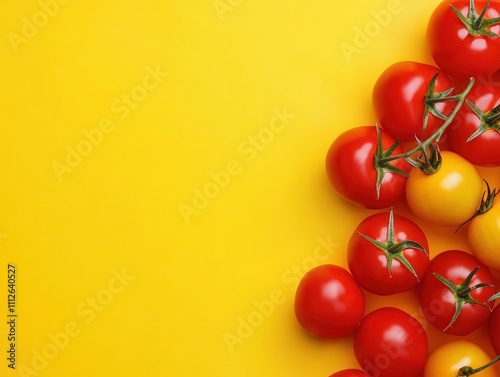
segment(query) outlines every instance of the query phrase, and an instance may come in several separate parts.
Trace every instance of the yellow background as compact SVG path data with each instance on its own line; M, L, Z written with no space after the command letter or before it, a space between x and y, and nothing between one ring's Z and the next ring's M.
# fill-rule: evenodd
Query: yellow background
M292 0L116 1L3 1L0 7L0 290L1 324L7 321L7 265L12 262L17 268L17 371L7 368L8 361L0 357L0 375L79 376L327 376L339 369L357 366L352 353L352 338L320 342L305 335L293 318L293 297L296 281L311 267L322 262L346 265L345 250L351 231L369 212L346 204L332 192L324 172L324 156L331 142L342 131L355 126L375 123L371 107L371 87L382 70L399 59L429 62L424 37L426 22L438 1L383 0L306 2ZM432 254L447 247L465 247L463 234L422 224L429 233ZM369 310L381 305L398 305L413 314L419 313L412 294L382 299L367 295ZM1 354L6 356L8 327L5 323L0 329ZM484 344L484 330L473 336ZM205 190L211 197L200 198Z

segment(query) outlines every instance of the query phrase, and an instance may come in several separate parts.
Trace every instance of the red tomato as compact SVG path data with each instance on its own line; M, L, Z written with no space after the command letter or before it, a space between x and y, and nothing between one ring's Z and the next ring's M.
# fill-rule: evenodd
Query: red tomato
M329 376L330 377L370 377L369 375L364 372L360 370L354 369L347 369L345 370L339 371Z
M422 325L412 316L398 308L384 307L367 314L361 323L354 336L354 350L355 356L362 369L371 376L384 377L416 377L422 374L428 354L428 338Z
M378 150L377 126L363 126L349 129L336 138L330 147L326 157L326 169L328 177L335 191L344 199L358 206L373 209L385 208L391 206L401 198L405 190L406 176L394 172L394 168L409 173L411 166L404 158L395 160L382 167L376 165L374 160ZM379 130L384 151L395 145L396 140L383 130ZM404 151L398 146L392 151L392 155L399 155ZM380 185L377 191L377 181Z
M339 266L333 265L322 265L312 269L305 274L298 285L295 297L295 315L300 325L311 335L321 338L337 338L345 336L351 333L357 328L365 313L365 294L347 270Z
M494 279L489 269L472 255L461 250L447 250L437 255L430 261L426 276L419 286L418 297L422 312L430 323L437 328L449 334L462 336L470 334L488 321L494 301L487 303L488 299L495 294ZM439 279L436 274L446 279L447 283ZM482 284L488 284L492 286L481 287ZM472 273L477 267L477 272Z
M427 42L431 55L438 66L449 75L459 78L465 78L491 75L500 68L500 39L494 36L500 32L500 24L489 25L489 20L500 16L500 2L491 2L484 15L482 22L479 16L486 4L486 1L454 0L450 1L441 1L430 17L427 30ZM469 9L472 4L473 8Z
M458 154L465 158L472 163L476 165L489 167L500 166L500 125L498 113L499 109L492 110L496 107L500 105L500 87L476 83L468 95L468 100L472 103L463 105L452 122L447 130L448 139L453 150ZM470 137L474 137L472 140L468 141Z
M425 110L430 105L430 101L426 102L426 96L429 90L429 86L434 76L438 74L433 93L443 92L452 88L453 84L447 76L437 68L427 64L408 61L403 61L392 65L384 71L375 83L372 94L372 100L374 111L380 126L390 135L403 141L415 141L415 136L424 141L442 125L443 120L430 112ZM442 102L434 104L435 108L444 115L449 115L453 109L454 102ZM427 117L425 130L423 129L425 112Z
M350 239L348 246L347 255L349 268L355 280L367 291L380 295L389 295L404 292L414 288L424 276L429 262L428 251L428 242L424 233L417 224L405 217L393 214L392 210L388 213L379 213L368 217L359 224Z
M489 328L489 332L491 343L496 354L500 356L500 305L497 305L493 311L490 319Z

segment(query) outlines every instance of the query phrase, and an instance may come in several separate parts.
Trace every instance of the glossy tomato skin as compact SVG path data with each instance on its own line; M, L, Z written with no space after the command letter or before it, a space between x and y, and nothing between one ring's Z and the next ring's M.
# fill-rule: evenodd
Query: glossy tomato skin
M467 18L469 11L469 0L453 0L451 1L443 1L436 7L429 20L427 30L427 44L432 57L437 66L451 76L458 78L485 76L492 74L500 68L500 38L479 35L471 36L466 27L448 4L454 5ZM489 19L500 17L500 3L492 1L486 12L485 17ZM477 12L480 13L487 2L475 0ZM490 31L498 34L500 30L499 24L489 27Z
M420 219L433 224L447 226L457 226L462 224L470 218L479 207L483 191L483 181L475 166L459 155L450 151L441 151L442 164L440 169L435 174L427 175L415 167L410 173L406 186L406 200L413 214Z
M429 114L427 126L423 131L424 112L425 106L424 98L428 91L428 86L435 74L439 73L435 86L434 92L442 92L453 87L451 80L436 67L426 64L409 61L402 61L389 66L380 76L374 86L372 94L373 109L380 126L390 135L403 141L415 141L415 136L424 141L442 125L443 120ZM453 102L443 102L435 107L447 116L453 110Z
M360 126L348 130L339 135L332 143L327 154L325 163L328 178L337 194L349 202L359 206L371 209L387 208L397 202L403 195L407 178L400 174L389 172L385 173L380 189L380 195L377 199L377 173L374 162L374 157L377 150L377 132L375 126ZM388 149L397 141L381 129L380 129L384 150ZM406 172L410 171L410 166L405 159L398 159L391 164ZM392 155L398 155L404 151L398 146Z
M417 377L422 373L428 354L428 340L425 330L417 320L407 313L400 309L391 307L384 307L375 310L366 315L356 332L354 338L354 352L357 360L362 369L371 376L386 377Z
M301 326L312 335L319 338L339 338L354 332L365 314L365 298L364 293L348 271L337 265L326 264L313 268L304 275L297 288L294 306L296 318Z
M459 340L447 343L437 348L429 357L424 370L424 377L457 377L460 368L468 366L474 368L479 368L492 360L485 351L476 344L465 340ZM497 377L497 376L492 366L474 375L480 377Z
M481 125L481 119L474 112L468 104L464 104L459 111L447 130L448 139L453 151L465 158L472 163L479 166L490 167L500 166L500 132L493 127L484 132L470 141L466 141ZM500 87L496 86L477 83L471 90L467 98L476 105L478 109L485 113L491 111L495 106L500 105ZM498 120L495 127L500 127Z
M339 371L329 376L330 377L371 377L363 371L356 369L347 369L345 370Z
M464 336L469 334L488 322L494 302L488 303L489 308L479 304L465 303L456 321L447 329L455 313L456 299L451 290L434 276L435 272L457 286L463 283L471 272L477 267L480 267L471 281L470 287L483 283L491 284L493 286L475 289L469 294L473 299L484 304L495 292L495 281L489 269L469 253L459 250L447 250L437 255L431 259L426 276L418 288L418 297L421 309L428 321L438 329L451 335Z
M494 200L494 202L492 207L486 212L473 218L468 225L467 234L467 240L472 252L477 259L493 270L500 272L500 257L498 252L500 249L500 198Z
M500 305L497 305L493 311L490 319L489 328L490 341L494 350L495 354L500 355Z
M422 246L426 252L412 247L405 248L402 254L415 270L416 276L401 262L396 259L392 259L390 274L388 268L388 258L385 252L361 235L362 234L383 244L387 244L388 238L388 231L390 214L388 212L374 214L364 219L357 227L349 240L347 253L348 265L351 272L356 281L366 290L377 295L390 295L404 292L415 288L419 282L424 276L429 263L428 252L429 248L426 236L420 227L410 219L396 214L393 215L393 226L395 242L399 244L404 241L411 240L416 242Z

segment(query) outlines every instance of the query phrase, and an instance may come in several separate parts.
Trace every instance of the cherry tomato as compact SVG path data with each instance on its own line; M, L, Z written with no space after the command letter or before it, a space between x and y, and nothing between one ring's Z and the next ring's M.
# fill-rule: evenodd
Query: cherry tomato
M494 309L490 318L489 328L489 332L491 343L496 354L500 356L500 304Z
M418 287L418 298L423 313L429 322L438 329L452 335L467 335L487 323L491 314L491 309L494 305L494 301L487 302L495 293L495 282L490 270L472 255L461 250L447 250L433 257L429 264L426 276Z
M494 19L500 17L500 4L496 2L490 2L483 19L479 17L481 12L486 5L486 1L454 0L450 1L441 1L430 17L427 29L427 44L434 62L449 75L459 78L465 78L491 75L500 68L500 38L494 36L500 32L500 26L497 21L494 25L488 25L490 19Z
M467 98L470 103L463 105L447 130L448 139L451 146L454 151L472 163L476 165L489 167L500 166L500 121L499 108L494 108L500 105L500 87L481 83L476 83L470 92Z
M356 359L363 370L371 376L386 377L418 377L423 370L428 353L428 341L426 333L421 324L412 316L400 309L391 307L382 307L367 314L356 331L354 338L354 351Z
M442 165L436 173L428 175L416 168L412 169L406 185L406 198L408 205L415 216L422 220L439 225L457 226L463 224L473 215L480 205L483 189L483 181L475 166L459 155L450 151L441 151Z
M424 141L441 126L443 120L435 115L430 109L434 109L444 115L449 115L453 108L453 102L439 102L432 106L432 101L436 98L426 98L429 90L429 86L434 76L438 74L432 93L434 97L440 93L452 88L452 83L448 77L437 68L427 64L408 61L402 61L389 66L380 76L374 86L372 96L373 109L381 127L392 136L403 141L415 141L415 136ZM427 121L424 130L424 117L425 113Z
M403 195L407 178L403 175L393 171L395 168L405 172L410 171L410 166L405 159L398 159L382 167L376 165L374 159L379 150L378 145L377 126L363 126L347 130L336 138L329 149L326 158L326 169L328 177L335 191L344 199L356 205L372 209L377 209L389 207L399 200ZM383 149L387 152L397 141L383 130L379 130ZM404 152L398 145L392 152L395 156ZM379 182L379 192L377 188L377 182Z
M500 256L499 252L500 248L500 199L496 199L493 195L492 203L489 209L473 218L468 225L467 237L468 243L474 256L481 262L493 270L500 272ZM486 196L492 195L488 185L489 194ZM489 200L485 199L486 203Z
M307 272L300 281L295 296L295 314L299 323L307 332L316 337L323 338L337 338L345 336L351 333L357 328L365 313L365 298L364 293L348 271L339 266L326 264L316 267Z
M428 241L423 231L416 223L405 217L393 214L392 210L388 213L378 213L365 218L357 227L351 237L348 246L347 255L349 268L356 281L367 291L380 295L389 295L404 292L414 288L424 276L429 262L428 251Z
M370 377L369 375L364 372L360 370L354 369L347 369L345 370L339 371L329 376L330 377Z
M424 377L455 377L459 376L460 367L470 367L474 369L481 367L492 360L484 350L474 343L464 340L459 340L447 343L441 346L431 353L425 366L424 373ZM473 375L480 377L497 377L493 368L487 368L482 371Z

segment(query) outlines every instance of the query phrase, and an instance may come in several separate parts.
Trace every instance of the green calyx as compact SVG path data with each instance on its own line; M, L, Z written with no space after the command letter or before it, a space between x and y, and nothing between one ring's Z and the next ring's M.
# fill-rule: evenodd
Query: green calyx
M472 292L478 289L486 287L493 287L493 285L486 283L480 283L471 287L471 282L480 267L478 266L471 272L461 284L455 285L444 277L436 273L432 273L437 279L450 289L455 299L455 312L450 322L443 331L446 332L455 322L459 316L464 305L469 304L483 306L491 310L487 303L494 299L495 295L491 296L484 304L474 299L471 295Z
M380 191L383 180L386 173L393 173L408 177L408 174L404 171L394 166L390 163L392 155L400 143L399 139L391 146L386 150L384 150L382 142L382 138L381 134L380 129L377 124L376 128L377 132L377 149L374 155L374 165L377 173L376 190L377 200L380 196Z
M458 227L455 231L455 233L466 224L476 217L481 215L489 211L493 207L495 198L497 194L497 190L495 187L492 191L487 181L484 178L483 180L485 183L487 188L485 192L483 192L481 200L479 207L473 215L466 221Z
M490 3L490 0L487 1L482 11L478 14L476 9L474 0L470 0L468 16L464 16L457 8L450 4L450 6L453 11L464 25L468 31L471 36L476 36L499 37L499 35L488 29L492 26L500 23L500 18L495 18L489 19L485 18L485 14L488 7Z
M469 142L485 132L489 130L500 132L500 105L496 106L491 110L489 112L485 113L478 108L473 102L467 99L466 102L471 109L481 122L479 127L477 129L466 141Z
M429 115L433 114L432 115L440 119L445 121L448 117L440 111L436 106L439 103L458 100L460 99L460 95L449 96L454 91L453 87L446 90L442 92L435 92L435 86L436 82L439 75L439 71L432 78L428 85L428 89L424 98L424 113L422 131L423 132L425 131L428 123Z
M387 239L385 242L381 242L370 237L362 233L358 233L358 234L380 250L386 255L387 261L387 267L389 276L392 277L391 271L393 260L397 260L409 270L418 281L421 281L412 265L404 255L404 251L411 248L422 251L428 258L428 252L421 244L416 241L408 239L398 242L395 237L393 208L390 209L387 230Z
M427 148L422 148L422 152L420 156L416 159L408 159L408 162L413 166L417 168L427 175L431 175L436 173L440 169L442 162L442 157L440 153L438 144L434 143L429 144Z

